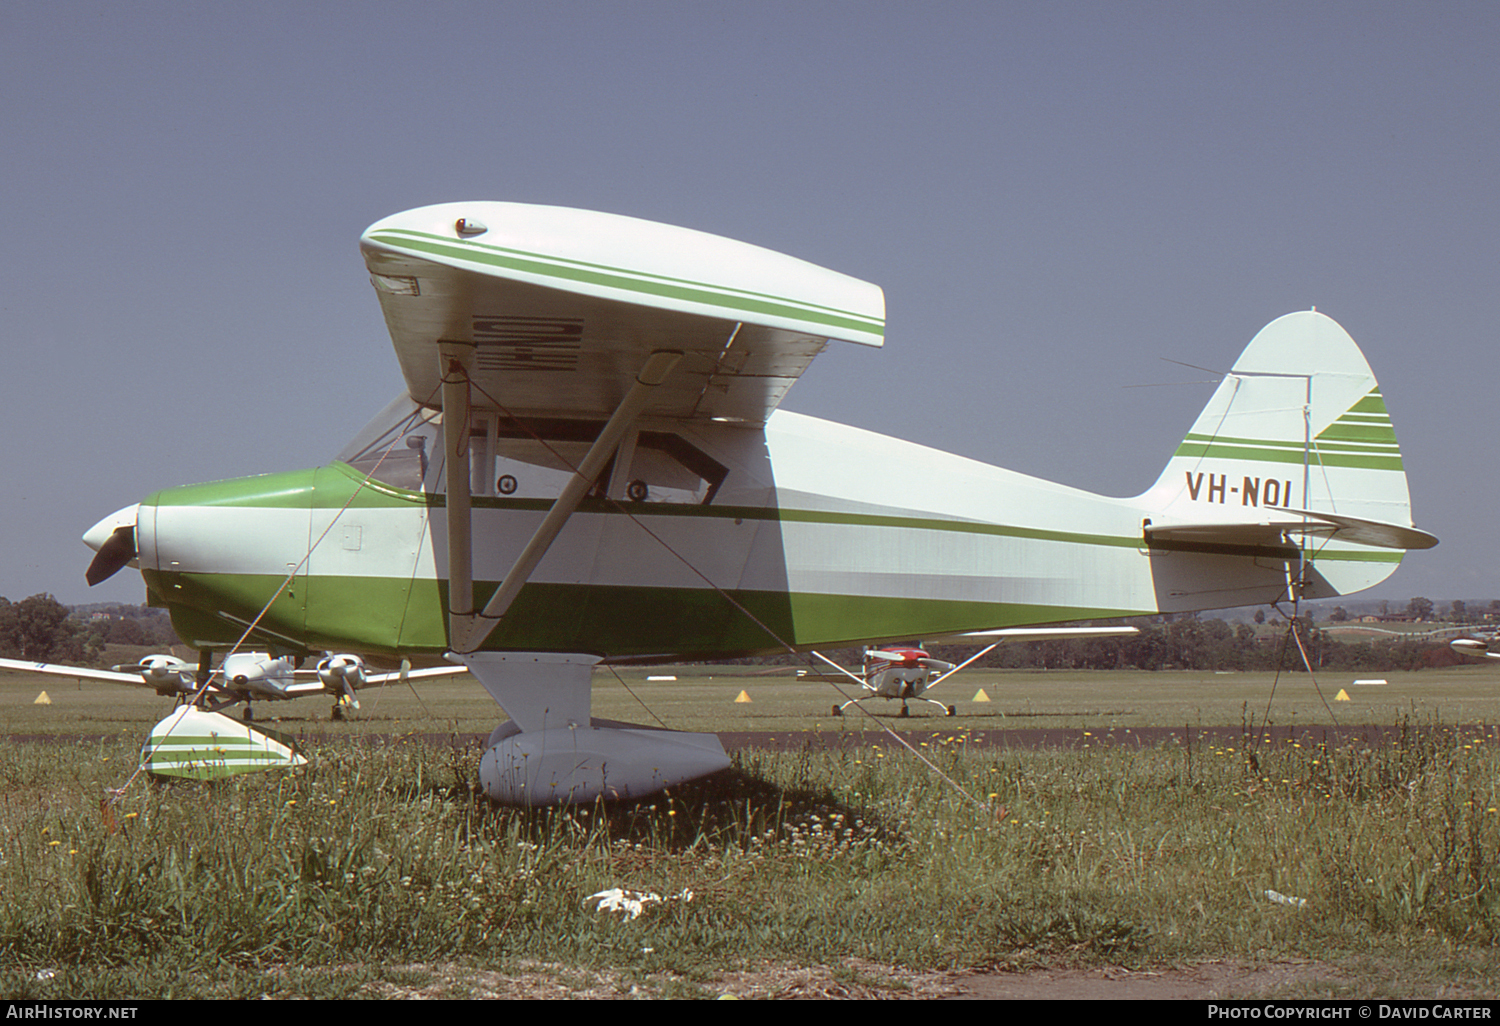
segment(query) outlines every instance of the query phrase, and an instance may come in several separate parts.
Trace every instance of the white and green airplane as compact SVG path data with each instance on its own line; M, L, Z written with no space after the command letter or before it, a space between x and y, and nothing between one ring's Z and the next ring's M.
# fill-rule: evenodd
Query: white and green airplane
M885 300L879 287L765 249L695 231L600 212L476 201L423 207L376 222L360 241L406 383L403 390L327 467L163 490L99 523L85 538L97 551L91 583L129 564L140 568L152 604L169 609L178 635L200 650L229 649L242 639L287 655L327 650L393 657L442 655L470 670L507 714L480 765L485 787L500 802L541 803L637 795L720 769L729 761L714 736L641 729L590 718L590 673L598 662L698 660L1241 605L1349 594L1384 580L1408 550L1437 543L1413 525L1402 459L1378 384L1354 341L1330 318L1312 311L1281 316L1252 339L1154 485L1135 498L1109 498L777 408L787 389L829 343L882 344ZM921 477L922 490L891 489L886 482Z

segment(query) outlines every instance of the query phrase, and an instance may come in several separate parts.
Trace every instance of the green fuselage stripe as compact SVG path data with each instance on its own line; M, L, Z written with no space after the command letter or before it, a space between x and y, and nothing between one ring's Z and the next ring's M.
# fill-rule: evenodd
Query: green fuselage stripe
M611 501L587 498L578 507L579 514L696 518L836 525L950 532L1124 548L1143 548L1143 538L1023 527L1002 524L913 516L745 506ZM445 496L401 490L371 480L350 500L350 494L363 478L352 468L336 462L331 468L342 472L348 483L346 487L330 487L326 476L315 482L316 469L263 477L182 487L159 492L145 500L144 505L338 509L425 507L438 510L446 506ZM503 510L545 513L553 507L553 499L513 499L475 496L471 501L475 510ZM260 487L247 491L247 481Z
M616 658L674 653L683 658L729 657L870 640L933 637L977 630L1152 614L1155 608L1093 608L1002 602L739 590L720 593L710 589L529 582L485 646L490 649L605 653ZM447 648L447 581L423 579L316 577L302 585L317 601L279 598L260 622L267 632L299 640L310 649L348 647L379 653L439 653ZM152 595L165 598L180 637L230 644L285 579L274 575L194 575L145 573ZM475 582L476 604L481 606L497 586L494 582ZM217 608L235 619L219 619L201 610ZM684 652L684 638L692 638L693 649Z

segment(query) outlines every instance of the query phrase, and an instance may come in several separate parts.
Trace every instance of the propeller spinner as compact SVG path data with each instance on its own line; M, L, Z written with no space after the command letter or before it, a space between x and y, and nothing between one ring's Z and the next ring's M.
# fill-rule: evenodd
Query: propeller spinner
M133 505L115 512L95 525L83 536L83 541L97 553L85 574L87 583L92 586L106 580L136 559L138 554L135 533L138 505Z

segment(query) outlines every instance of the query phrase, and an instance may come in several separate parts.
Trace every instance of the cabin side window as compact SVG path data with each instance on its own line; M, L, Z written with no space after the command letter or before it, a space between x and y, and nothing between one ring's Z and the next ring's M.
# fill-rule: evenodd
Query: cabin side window
M600 422L533 419L519 423L513 419L479 415L470 434L473 494L507 498L556 499L604 425ZM619 448L591 490L590 496L626 502L709 504L728 473L726 468L673 432L635 429L627 432Z
M603 427L603 422L538 419L518 420L475 410L470 427L471 494L480 497L551 500L558 497ZM624 502L710 504L728 473L725 467L674 432L643 428L630 429L589 495ZM443 457L442 411L422 407L403 396L392 402L335 457L379 482L414 491L435 488Z

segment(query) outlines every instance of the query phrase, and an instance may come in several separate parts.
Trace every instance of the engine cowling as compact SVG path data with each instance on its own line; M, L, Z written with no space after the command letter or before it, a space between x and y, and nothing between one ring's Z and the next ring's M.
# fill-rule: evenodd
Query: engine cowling
M328 656L320 660L317 665L318 678L326 690L336 694L344 694L348 690L363 687L366 680L364 660L359 656L351 654L337 654Z
M165 696L193 693L196 689L195 670L192 665L171 655L157 654L143 657L137 664L113 667L116 672L138 672L145 682L156 690L158 694Z

